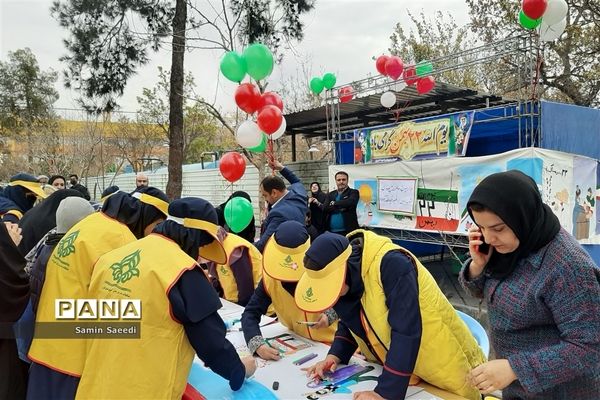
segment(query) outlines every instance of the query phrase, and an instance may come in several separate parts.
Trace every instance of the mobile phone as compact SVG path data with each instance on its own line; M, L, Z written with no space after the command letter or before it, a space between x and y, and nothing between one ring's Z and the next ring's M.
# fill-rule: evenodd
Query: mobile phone
M485 241L483 234L481 234L480 237L480 239L483 243L478 246L478 252L488 255L490 245L487 243Z

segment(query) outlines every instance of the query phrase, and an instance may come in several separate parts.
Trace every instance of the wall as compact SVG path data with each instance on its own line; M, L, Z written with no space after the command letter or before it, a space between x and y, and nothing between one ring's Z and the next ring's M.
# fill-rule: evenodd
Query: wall
M197 170L191 166L184 166L183 177L183 188L182 197L195 196L203 198L217 206L225 201L234 191L241 190L245 191L251 196L254 209L256 221L260 221L259 214L259 202L262 198L259 193L259 177L258 170L252 165L248 163L244 177L232 185L221 176L218 169L211 169ZM291 163L287 165L301 180L308 190L308 185L313 181L320 182L325 192L328 185L328 166L327 161L307 161L303 162ZM83 182L88 188L93 199L98 200L103 190L112 185L117 185L122 191L132 192L135 188L135 173L127 173L118 175L113 179L113 174L102 177L92 177ZM154 172L146 171L150 185L165 191L168 180L166 167Z

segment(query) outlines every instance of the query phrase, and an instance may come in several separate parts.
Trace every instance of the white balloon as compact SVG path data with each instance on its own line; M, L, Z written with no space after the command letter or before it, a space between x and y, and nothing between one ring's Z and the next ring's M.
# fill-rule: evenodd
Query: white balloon
M276 140L283 136L287 127L287 125L285 117L282 117L282 121L280 127L272 134L270 136L271 139Z
M543 20L549 27L559 22L567 16L568 10L568 3L564 0L549 0L547 6L546 10L543 15Z
M381 95L380 101L383 107L389 108L393 107L396 103L396 96L393 92L389 91L387 91Z
M540 28L540 40L546 42L552 41L560 37L564 31L567 23L566 18L550 26L546 24L545 19L543 19Z
M254 121L250 120L246 120L239 126L236 132L236 140L241 146L245 148L249 148L257 146L261 143L262 139L262 133L259 127Z

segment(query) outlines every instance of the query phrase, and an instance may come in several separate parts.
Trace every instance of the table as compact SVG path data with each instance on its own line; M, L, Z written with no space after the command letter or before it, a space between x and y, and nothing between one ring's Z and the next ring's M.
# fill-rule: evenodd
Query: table
M307 387L308 379L302 368L307 367L324 358L328 352L329 346L303 338L291 333L287 328L277 322L269 324L270 320L266 319L260 323L268 325L261 327L264 338L271 338L286 334L285 339L293 336L286 348L288 350L279 361L267 361L257 358L257 369L255 375L247 381L239 391L234 392L229 389L228 382L203 366L202 361L196 357L188 381L193 386L209 400L218 399L244 400L255 399L267 400L284 399L309 399L312 394L314 399L333 400L352 399L352 392L367 390L372 390L376 385L376 380L366 380L340 388L336 392L323 395L316 394L317 389ZM424 400L447 399L455 400L463 398L425 383L409 387L406 398L412 400ZM227 337L241 356L249 355L242 332L234 326L232 331L228 332ZM224 307L219 312L225 319L230 320L240 319L243 308L235 304L222 300ZM380 365L369 363L357 357L353 357L350 363L366 366L372 366L373 370L363 375L376 377L381 374L382 369ZM294 365L293 362L310 353L316 353L318 357L300 366ZM278 382L279 387L276 391L272 389L274 382Z

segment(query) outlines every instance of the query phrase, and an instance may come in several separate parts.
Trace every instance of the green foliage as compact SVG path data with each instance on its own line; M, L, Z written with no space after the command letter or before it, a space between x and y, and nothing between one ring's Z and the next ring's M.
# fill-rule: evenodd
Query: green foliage
M415 28L411 29L407 33L404 27L398 23L390 37L391 45L389 49L391 54L399 56L403 59L405 65L416 64L424 60L431 60L452 54L457 54L476 45L476 40L469 33L468 26L460 26L451 14L438 11L433 18L427 19L422 11L418 16L408 13ZM461 86L474 87L483 86L478 81L479 72L475 67L463 70L456 70L443 73L441 81Z
M143 65L148 61L147 48L158 50L161 39L170 33L170 26L174 11L170 1L162 0L97 0L91 1L66 0L54 2L50 12L59 21L60 25L69 31L69 36L64 41L68 54L60 59L68 64L64 76L67 87L80 91L82 96L79 100L82 106L90 111L109 111L116 107L115 97L122 95L128 79L135 73L138 66Z
M600 6L597 0L567 0L569 8L565 33L557 41L546 43L541 72L541 81L548 90L547 97L563 99L567 99L576 104L586 106L596 106L600 105L600 44ZM486 43L517 33L523 32L519 25L519 14L520 2L512 0L466 0L470 9L471 23L471 30Z
M230 6L233 14L240 21L239 34L242 41L241 46L257 42L267 45L275 54L282 43L303 40L303 24L300 19L301 15L313 9L315 0L231 0Z
M37 126L45 125L48 120L52 118L52 105L59 98L54 86L58 76L53 70L41 71L36 58L29 48L8 52L8 60L0 63L0 134L15 134L25 130L27 131Z

